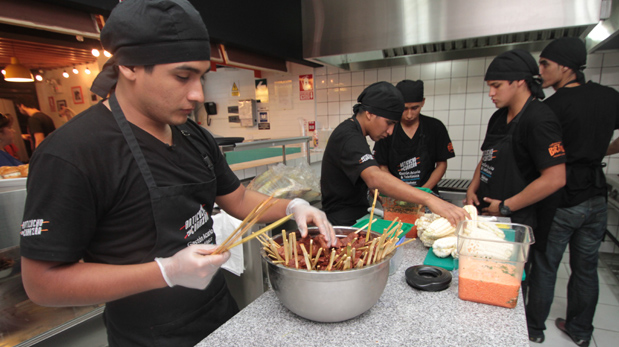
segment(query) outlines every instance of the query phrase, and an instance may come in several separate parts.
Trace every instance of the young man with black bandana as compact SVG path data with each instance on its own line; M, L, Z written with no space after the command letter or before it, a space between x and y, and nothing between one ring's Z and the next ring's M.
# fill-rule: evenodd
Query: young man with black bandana
M510 217L512 222L528 225L535 229L537 223L536 218L535 204L553 193L565 184L565 153L562 146L560 124L550 109L539 100L544 97L537 65L530 53L520 50L514 50L499 54L488 67L485 78L490 89L489 94L498 109L489 121L485 138L481 148L482 156L467 192L466 204L473 204L478 207L480 214Z
M359 96L353 110L354 115L337 126L330 138L323 157L321 176L322 206L329 219L334 225L349 226L365 215L370 204L368 198L368 187L371 193L377 188L380 193L398 200L424 204L433 212L446 218L454 225L470 216L464 210L423 191L412 187L387 172L380 169L366 141L366 135L374 141L378 141L392 134L394 127L401 118L404 107L404 99L398 89L388 82L377 82L367 87Z
M588 346L593 332L593 321L599 293L599 283L597 269L600 247L607 223L606 185L602 162L615 129L619 129L619 94L616 90L591 82L585 82L584 70L587 57L585 45L579 38L562 38L553 41L541 52L539 62L544 87L552 87L556 92L544 102L554 111L562 126L564 147L566 152L566 186L557 193L559 202L548 235L548 242L544 253L534 248L530 255L533 261L527 310L527 322L531 341L543 343L545 324L554 296L557 271L566 248L569 243L571 272L568 287L566 318L556 318L555 325L564 332L579 346Z
M257 204L267 199L265 195L246 190L228 166L212 135L187 118L194 108L204 102L203 78L211 66L209 36L200 14L185 0L125 0L114 8L101 33L102 46L114 55L94 81L92 90L103 97L110 93L110 97L77 116L47 138L35 152L30 165L28 192L21 234L21 268L24 288L34 303L53 306L74 306L106 303L104 317L110 346L194 346L238 311L219 268L230 256L229 252L213 255L215 239L211 215L214 203L236 218L244 219ZM260 220L266 223L292 213L303 235L307 235L307 223L316 224L330 244L335 236L325 214L302 200L281 199Z
M382 170L389 172L411 186L431 189L438 195L437 184L446 172L447 166L447 159L455 157L453 147L446 128L440 120L420 114L425 102L423 81L402 80L395 87L402 93L405 103L405 108L399 123L395 125L392 135L377 142L374 147L374 156Z

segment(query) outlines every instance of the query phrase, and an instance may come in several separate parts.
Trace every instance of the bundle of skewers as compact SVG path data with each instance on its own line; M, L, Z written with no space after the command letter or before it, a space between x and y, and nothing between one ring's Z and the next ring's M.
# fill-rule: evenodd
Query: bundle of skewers
M241 223L217 248L212 254L219 254L227 251L235 247L253 239L282 224L288 220L293 216L292 214L288 215L269 225L239 240L247 231L251 229L254 224L259 221L262 216L271 207L279 201L278 199L274 199L272 194L271 196L255 207Z
M346 270L365 267L380 262L399 247L414 240L408 241L398 244L399 240L405 232L401 230L402 223L394 221L390 227L385 229L381 236L373 235L365 229L367 225L337 240L334 246L328 247L327 242L323 235L309 236L297 240L298 232L287 233L283 230L281 236L281 244L267 235L262 235L257 238L262 244L264 250L273 263L280 264L289 267L299 269L330 271Z

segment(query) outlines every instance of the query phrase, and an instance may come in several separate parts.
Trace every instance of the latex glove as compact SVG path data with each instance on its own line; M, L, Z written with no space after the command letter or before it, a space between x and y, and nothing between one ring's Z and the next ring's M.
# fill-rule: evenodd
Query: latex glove
M202 244L198 245L191 245L186 248L181 250L172 256L167 258L154 258L159 266L166 283L171 287L177 285L189 288L200 289L206 288L217 271L230 257L230 252L214 255L209 255L218 247L215 245L209 245Z
M304 237L308 235L307 223L310 222L318 227L319 231L325 238L329 246L333 246L336 242L336 238L334 230L325 213L317 208L313 207L306 201L295 197L288 205L286 209L286 215L293 214L292 219L296 221L298 227L302 237Z

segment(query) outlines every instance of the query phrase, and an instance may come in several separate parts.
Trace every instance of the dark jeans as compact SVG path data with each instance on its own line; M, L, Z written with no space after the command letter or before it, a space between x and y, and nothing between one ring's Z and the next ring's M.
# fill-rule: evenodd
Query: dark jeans
M545 253L532 249L531 256L532 264L528 302L526 306L527 322L530 336L541 336L546 327L544 323L548 316L553 299L558 267L569 242L569 249L571 274L569 279L567 291L568 298L566 318L566 328L573 335L584 340L590 340L593 330L592 323L599 295L599 286L597 269L599 256L599 250L606 227L607 217L607 205L604 196L597 196L573 207L557 209L548 237L548 241Z

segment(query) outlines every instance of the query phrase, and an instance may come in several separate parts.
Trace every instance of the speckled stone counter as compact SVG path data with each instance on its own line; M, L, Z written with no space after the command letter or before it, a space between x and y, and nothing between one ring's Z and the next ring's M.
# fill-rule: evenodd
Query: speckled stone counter
M457 270L452 272L453 278L451 286L442 292L425 292L412 288L406 283L404 272L410 266L422 264L428 250L418 240L404 246L403 260L397 271L390 276L384 292L378 302L367 312L350 320L337 323L316 323L297 316L282 305L272 290L266 292L229 321L199 343L196 347L226 346L410 346L529 346L523 300L520 294L516 308L511 309L465 301L458 298Z

